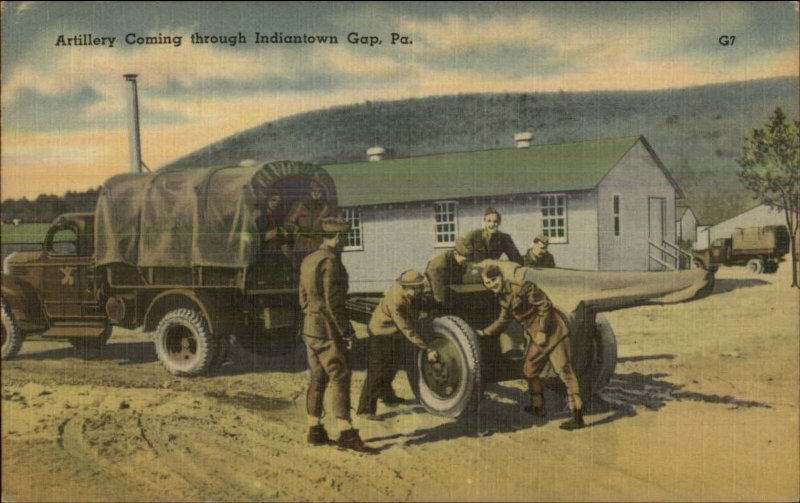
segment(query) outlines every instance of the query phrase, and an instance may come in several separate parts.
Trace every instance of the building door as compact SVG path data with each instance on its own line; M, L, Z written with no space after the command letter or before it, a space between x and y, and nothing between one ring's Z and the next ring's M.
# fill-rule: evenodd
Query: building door
M664 266L656 260L652 260L652 256L664 262L666 262L666 255L653 245L661 247L664 240L666 229L665 211L666 203L665 198L650 197L648 201L649 211L649 240L652 244L648 246L649 252L649 256L648 261L650 270L665 270Z

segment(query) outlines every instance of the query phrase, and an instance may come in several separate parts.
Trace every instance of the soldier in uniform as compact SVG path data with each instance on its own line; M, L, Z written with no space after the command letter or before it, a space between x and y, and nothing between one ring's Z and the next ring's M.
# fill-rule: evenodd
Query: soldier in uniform
M546 268L555 268L555 262L552 254L548 252L549 238L550 237L540 234L534 238L532 247L528 249L524 259L523 265L527 267Z
M432 258L427 265L425 273L431 288L431 293L434 301L440 305L449 303L449 285L461 283L467 268L468 258L473 255L473 250L469 242L464 237L458 237L455 248L441 253Z
M477 263L487 259L499 259L504 253L508 259L521 265L523 260L510 235L500 232L499 228L502 218L500 213L495 209L490 207L485 210L483 229L477 229L467 234L466 239L473 251L472 255L468 257L469 261Z
M290 258L290 240L289 235L284 226L284 220L285 214L281 214L280 209L282 199L279 194L273 194L267 198L267 205L260 218L258 227L263 231L262 250L262 255L266 258L280 254Z
M351 422L349 348L354 332L345 309L345 302L348 289L348 276L340 257L342 233L349 231L349 224L344 220L336 218L325 218L320 221L322 242L319 248L304 259L300 268L299 300L304 313L303 336L307 348L310 382L307 394L307 409L309 424L308 442L315 446L329 444L330 440L322 423L324 394L329 384L332 392L333 412L340 428L339 447L364 452L374 452L374 449L365 445Z
M320 242L319 237L320 223L322 219L331 216L332 210L324 196L324 186L320 180L316 179L311 181L309 188L309 194L308 198L296 201L292 207L286 219L285 228L293 235L293 245L295 264L300 263L304 257L316 249Z
M525 407L525 411L540 417L546 417L542 385L539 375L549 361L567 388L569 406L573 414L573 418L559 426L563 429L570 430L581 428L585 426L582 413L582 403L580 395L578 380L571 366L569 332L564 314L553 306L547 295L534 282L505 280L498 265L490 265L482 272L482 279L486 288L498 295L501 311L498 319L484 329L477 332L478 336L497 336L505 330L514 318L524 327L529 340L522 372L528 383L531 403Z
M408 270L402 274L384 295L378 306L373 313L368 326L370 337L370 347L367 374L361 393L357 413L373 420L381 420L376 414L377 401L387 388L391 390L391 383L405 352L402 346L404 337L413 344L427 353L428 361L435 362L439 357L438 353L428 345L415 328L421 313L421 299L424 288L424 278L418 271Z

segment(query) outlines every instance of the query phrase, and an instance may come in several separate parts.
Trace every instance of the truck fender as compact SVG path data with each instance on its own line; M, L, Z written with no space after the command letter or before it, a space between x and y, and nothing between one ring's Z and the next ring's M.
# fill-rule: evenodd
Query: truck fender
M202 314L205 319L211 323L212 319L209 315L206 305L193 291L184 289L171 289L160 293L150 302L143 319L143 327L146 332L154 331L160 321L167 313L176 309L185 308L197 310Z
M170 311L181 308L197 309L209 324L213 333L226 335L229 331L224 322L226 318L223 313L229 313L232 308L231 302L223 295L198 294L192 290L182 289L171 289L158 294L150 303L145 313L143 323L145 331L151 331L155 329L162 318Z
M41 299L35 287L28 282L10 275L2 274L2 283L0 289L3 299L6 304L11 310L20 327L23 331L42 330L46 329L49 324Z

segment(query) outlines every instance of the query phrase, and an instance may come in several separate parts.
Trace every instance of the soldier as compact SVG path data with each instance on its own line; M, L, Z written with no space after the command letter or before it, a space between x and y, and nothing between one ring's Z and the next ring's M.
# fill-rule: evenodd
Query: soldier
M546 268L555 268L555 262L552 254L548 252L549 237L543 234L540 234L534 238L532 247L529 248L525 256L523 265L527 267Z
M267 198L267 206L263 212L260 219L259 228L263 233L262 248L262 255L269 257L278 254L282 254L291 259L289 234L284 227L284 214L281 214L280 209L282 199L279 194L273 194Z
M401 275L385 294L378 306L373 313L368 326L370 337L370 348L367 374L360 397L357 413L373 420L381 420L376 414L378 397L387 389L391 389L391 383L398 367L398 360L402 359L403 352L402 343L404 337L417 347L426 351L428 361L435 362L439 357L437 350L431 349L415 328L421 314L421 298L424 287L424 277L416 270L408 270Z
M333 413L336 417L340 431L338 447L371 453L374 449L365 445L351 422L349 348L354 332L345 310L345 303L348 287L348 276L340 257L341 234L349 231L349 225L344 219L326 218L320 222L322 241L319 249L306 257L301 264L299 289L300 303L304 313L303 337L307 347L310 382L307 394L307 409L309 424L308 442L315 446L329 444L330 440L322 423L324 395L329 382L332 390Z
M427 265L425 273L429 282L433 299L440 305L448 303L449 299L449 285L462 283L467 267L467 257L473 256L473 249L470 243L464 237L458 237L455 248L441 253L432 258Z
M315 179L310 182L308 198L296 201L290 211L285 223L285 228L292 233L294 240L293 244L294 248L295 263L300 263L304 257L319 246L319 240L318 233L322 219L331 216L332 211L324 196L324 187L320 180Z
M472 262L480 262L486 259L499 259L504 253L508 259L521 265L522 263L522 258L510 235L503 233L498 230L502 219L501 214L495 209L490 207L485 210L483 229L478 229L470 232L466 237L467 241L473 249L473 253L468 259Z
M522 372L528 383L531 403L524 410L541 418L546 416L542 385L539 375L549 361L567 388L569 406L573 414L572 419L560 425L562 429L571 430L585 427L578 381L571 364L569 333L564 314L553 306L546 294L531 281L515 281L505 280L499 267L491 264L482 272L482 279L486 288L498 295L501 311L497 320L482 330L477 331L478 336L496 336L503 332L514 318L522 324L529 339Z

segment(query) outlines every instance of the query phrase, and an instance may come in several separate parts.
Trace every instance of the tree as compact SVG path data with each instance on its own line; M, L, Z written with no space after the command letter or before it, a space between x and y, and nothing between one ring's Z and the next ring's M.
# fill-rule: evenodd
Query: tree
M798 258L797 249L800 232L799 224L800 216L800 121L788 121L782 109L777 107L764 127L753 130L751 135L747 137L737 162L741 167L738 175L743 184L763 203L784 212L791 242L792 286L800 288L798 281Z

